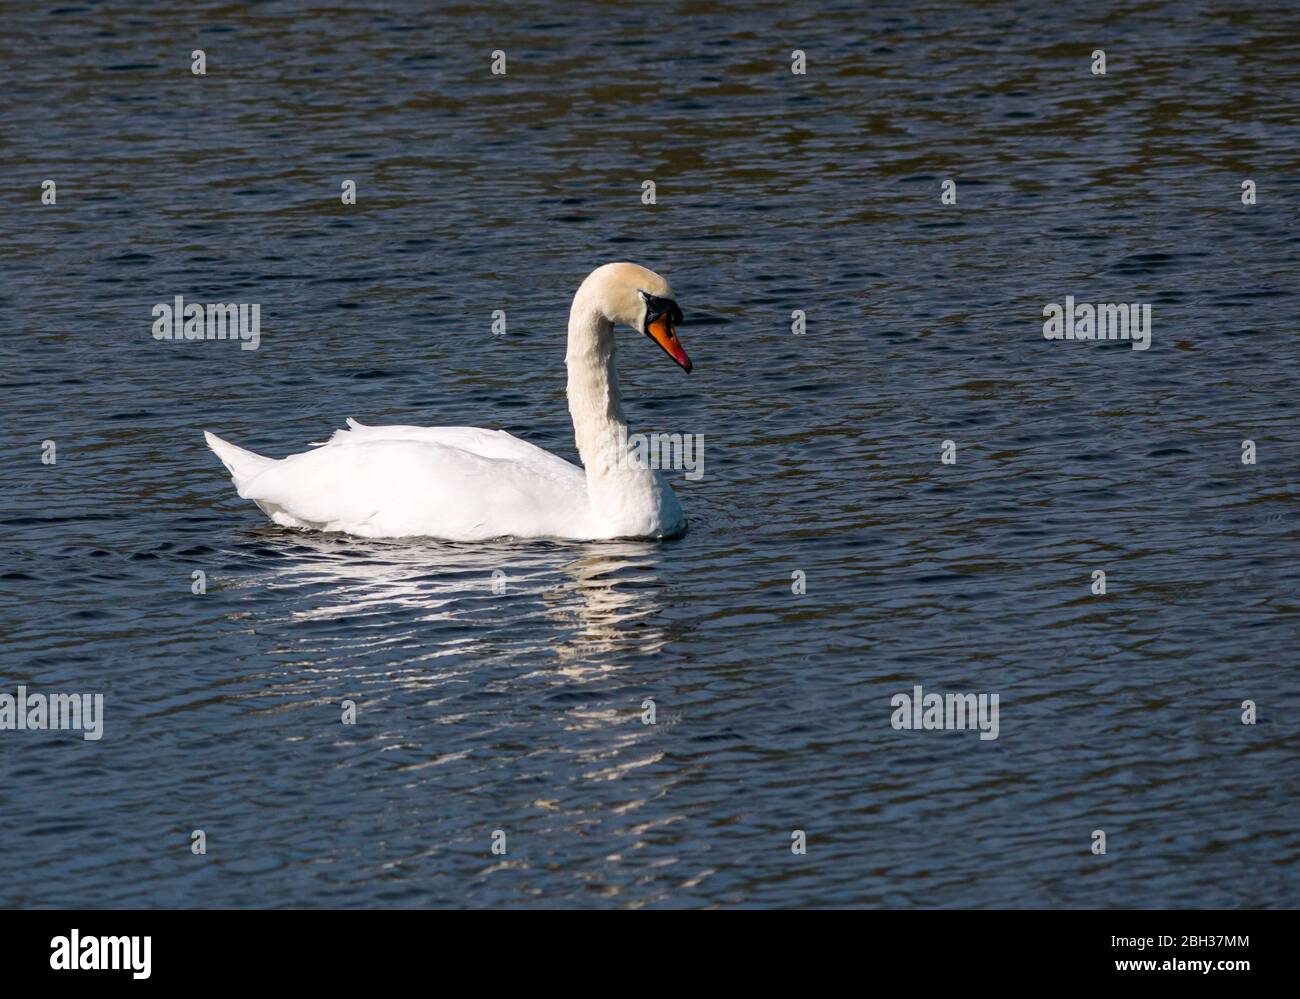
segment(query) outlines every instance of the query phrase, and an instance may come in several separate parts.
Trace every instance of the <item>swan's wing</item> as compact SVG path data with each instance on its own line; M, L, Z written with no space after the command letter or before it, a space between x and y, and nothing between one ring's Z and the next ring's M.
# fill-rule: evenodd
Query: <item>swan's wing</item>
M369 537L425 536L467 541L506 536L580 538L587 534L589 514L585 475L580 468L510 435L473 428L355 428L337 433L328 444L273 464L249 483L243 495L256 501L277 523ZM456 446L453 440L474 444L479 450Z
M567 461L539 447L501 430L490 430L472 427L424 427L401 425L365 426L350 418L347 420L348 428L335 431L330 440L321 446L367 443L382 440L401 440L445 445L487 458L530 463L558 463L567 470L574 467Z

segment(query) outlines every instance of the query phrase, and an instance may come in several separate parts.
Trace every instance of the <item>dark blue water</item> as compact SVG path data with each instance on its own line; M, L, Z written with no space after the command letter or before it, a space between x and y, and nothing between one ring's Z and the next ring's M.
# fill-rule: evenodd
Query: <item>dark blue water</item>
M103 693L104 735L0 730L0 904L11 906L1293 906L1300 852L1297 519L1300 18L1293 7L1180 2L1003 5L573 4L323 6L190 4L169 15L128 3L4 9L0 122L3 545L0 549L0 689ZM639 336L622 336L621 373L632 429L705 434L705 476L669 472L691 528L672 543L450 545L303 535L268 525L201 442L203 428L277 458L325 437L344 421L497 426L576 461L564 395L564 336L571 293L594 266L635 259L673 281L695 370L688 378ZM1042 308L1067 297L1153 304L1152 347L1044 340ZM188 301L261 303L261 345L154 341L150 309L179 295ZM914 686L1000 696L1000 736L891 728L891 697ZM1090 73L1093 49L1107 50L1107 75ZM194 48L206 51L207 76L189 72ZM940 204L942 180L956 180L957 204Z

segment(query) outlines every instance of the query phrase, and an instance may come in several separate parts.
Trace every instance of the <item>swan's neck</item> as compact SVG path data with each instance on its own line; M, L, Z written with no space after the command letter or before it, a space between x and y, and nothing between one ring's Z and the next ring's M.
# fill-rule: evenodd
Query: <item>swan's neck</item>
M580 290L574 301L570 317L566 363L568 373L567 394L577 447L586 472L591 513L607 536L639 536L664 533L675 528L682 515L671 490L656 471L639 466L632 458L615 365L615 340L613 326L597 303Z
M569 408L574 428L577 447L590 479L625 467L620 445L626 443L627 425L623 410L615 366L615 342L612 324L593 303L584 303L581 292L574 302L570 320L566 363L568 374L567 391Z

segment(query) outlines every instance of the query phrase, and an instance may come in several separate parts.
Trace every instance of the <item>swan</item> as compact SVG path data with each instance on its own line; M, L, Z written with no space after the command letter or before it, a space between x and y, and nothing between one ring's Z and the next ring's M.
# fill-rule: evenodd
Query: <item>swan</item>
M620 322L649 337L688 374L693 367L675 332L682 315L666 279L634 263L618 262L601 265L584 280L573 298L568 327L567 396L581 467L503 431L464 427L366 426L352 420L314 449L278 460L255 454L204 430L206 442L229 471L239 496L253 501L276 525L372 538L429 537L448 541L475 542L507 537L585 541L624 538L665 538L681 533L687 525L677 498L661 474L637 459L630 448L615 367L614 325Z

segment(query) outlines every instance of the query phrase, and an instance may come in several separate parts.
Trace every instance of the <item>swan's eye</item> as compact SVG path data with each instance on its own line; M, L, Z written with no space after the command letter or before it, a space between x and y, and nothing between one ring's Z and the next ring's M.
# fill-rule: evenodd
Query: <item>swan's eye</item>
M641 290L639 294L646 304L645 329L641 332L647 332L652 324L660 318L665 316L669 318L674 326L682 322L682 313L676 302L670 299L655 297Z

